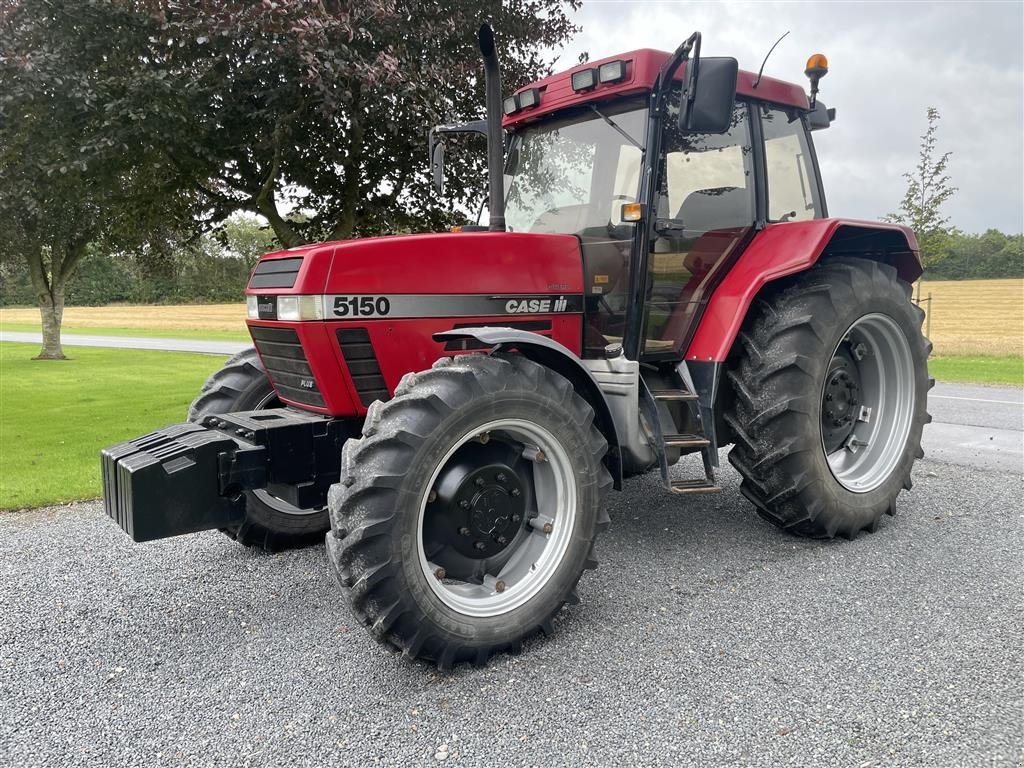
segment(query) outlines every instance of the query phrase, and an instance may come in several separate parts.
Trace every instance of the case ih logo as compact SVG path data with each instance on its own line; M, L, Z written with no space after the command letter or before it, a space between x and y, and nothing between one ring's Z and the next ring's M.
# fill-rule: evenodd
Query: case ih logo
M537 313L562 312L566 310L568 303L564 296L560 296L556 299L521 299L523 300L512 299L507 302L505 308L506 312L511 314L516 313Z

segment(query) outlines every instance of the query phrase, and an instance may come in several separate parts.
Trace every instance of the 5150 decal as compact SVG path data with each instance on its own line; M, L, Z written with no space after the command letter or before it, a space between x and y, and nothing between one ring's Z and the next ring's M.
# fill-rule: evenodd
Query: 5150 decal
M333 296L333 312L334 316L341 317L358 316L363 317L388 315L390 311L390 302L388 298L383 296L376 297L370 296Z

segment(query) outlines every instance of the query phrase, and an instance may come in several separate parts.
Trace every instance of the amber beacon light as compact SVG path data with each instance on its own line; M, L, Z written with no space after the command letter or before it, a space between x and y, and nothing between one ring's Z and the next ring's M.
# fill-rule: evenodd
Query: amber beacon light
M825 55L820 53L815 53L808 59L805 70L805 75L809 78L811 87L810 104L812 108L815 106L818 89L819 80L828 73L828 61Z

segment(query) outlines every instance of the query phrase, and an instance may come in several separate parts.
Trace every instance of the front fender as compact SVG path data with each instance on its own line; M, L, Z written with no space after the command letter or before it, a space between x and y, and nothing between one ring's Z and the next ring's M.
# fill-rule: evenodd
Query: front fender
M570 381L579 395L591 405L595 412L595 423L609 444L606 464L612 475L615 489L620 490L622 483L622 465L619 447L620 443L611 411L599 386L592 374L572 351L563 345L551 339L532 332L503 327L487 327L464 328L436 333L432 338L437 341L473 339L495 350L511 348L533 361L555 371Z

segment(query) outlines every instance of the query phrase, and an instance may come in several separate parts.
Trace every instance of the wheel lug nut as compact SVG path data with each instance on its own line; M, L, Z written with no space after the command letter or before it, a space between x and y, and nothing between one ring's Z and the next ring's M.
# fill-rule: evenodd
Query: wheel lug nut
M486 547L485 543L481 541L478 541L474 543L474 548L479 551L483 551Z
M543 533L545 534L549 534L551 533L553 529L553 525L550 523L545 523L543 527Z
M468 500L462 499L459 504L461 508L466 509L470 508L470 503Z
M496 476L496 480L499 482L505 482L506 478L505 474L501 472L499 472Z
M515 497L519 497L521 494L520 490L517 488L513 488L511 492L511 496Z
M463 526L458 529L458 533L462 536L469 536L471 532L469 528L465 526Z
M518 514L513 514L511 518L512 522L517 523L521 521L521 516Z
M435 577L439 580L442 580L446 578L446 570L442 567L438 567L434 573Z
M827 394L826 397L826 401L831 401L833 400L833 396L831 394Z
M506 583L502 580L498 580L495 585L496 592L501 593L506 589Z
M427 499L428 503L433 503L437 498L437 494L436 490L431 490L428 495Z
M475 481L475 483L478 487L482 487L485 483L484 479L481 477L477 477Z
M503 545L507 544L507 538L503 536L499 536L496 541L499 545Z

